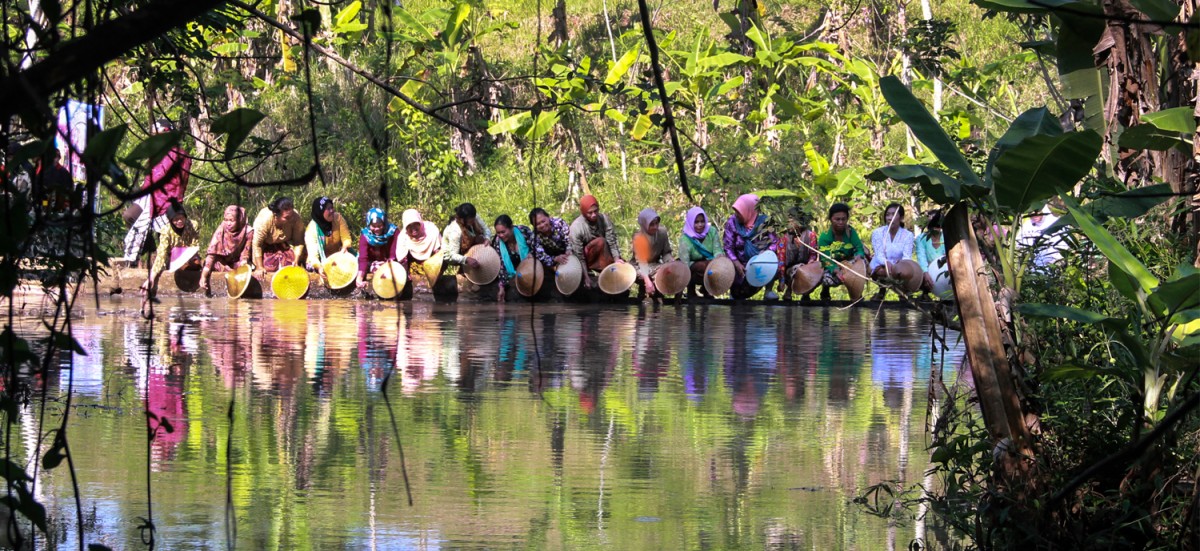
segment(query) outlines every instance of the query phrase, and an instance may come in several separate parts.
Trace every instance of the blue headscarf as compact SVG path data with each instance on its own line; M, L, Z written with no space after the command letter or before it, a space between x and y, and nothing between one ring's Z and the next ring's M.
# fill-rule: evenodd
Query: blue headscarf
M380 208L373 208L368 211L366 218L367 225L362 229L361 234L363 238L367 240L368 244L376 247L385 246L394 235L397 229L396 225L389 222L383 235L377 235L370 230L370 225L376 222L387 222L386 214Z

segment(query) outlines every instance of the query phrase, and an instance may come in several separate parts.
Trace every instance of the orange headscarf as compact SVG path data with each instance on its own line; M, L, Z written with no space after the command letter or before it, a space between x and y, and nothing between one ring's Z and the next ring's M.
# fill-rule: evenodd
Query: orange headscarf
M598 200L594 196L589 194L582 197L579 202L581 214L582 213L586 214L592 206L598 206Z

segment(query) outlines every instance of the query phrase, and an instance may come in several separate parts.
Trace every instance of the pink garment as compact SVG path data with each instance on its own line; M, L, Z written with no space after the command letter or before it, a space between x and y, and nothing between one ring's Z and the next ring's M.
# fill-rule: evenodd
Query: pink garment
M738 197L733 204L733 208L741 217L743 225L748 228L753 228L758 215L757 208L759 197L754 194L745 194Z
M188 182L190 171L191 160L180 148L174 147L151 170L144 180L143 189L158 185L162 186L151 193L153 209L153 218L165 214L170 199L174 198L182 204Z

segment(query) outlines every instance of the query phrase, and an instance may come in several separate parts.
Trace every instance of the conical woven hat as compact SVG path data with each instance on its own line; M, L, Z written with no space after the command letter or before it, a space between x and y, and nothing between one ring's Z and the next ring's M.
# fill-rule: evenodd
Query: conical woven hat
M704 285L709 294L715 297L727 293L730 289L736 276L736 268L728 257L722 256L715 258L709 262L704 278Z
M404 288L407 282L407 272L404 266L400 263L396 261L390 261L378 267L373 274L372 279L372 288L374 292L379 298L387 300L396 297Z
M231 298L241 298L245 293L250 284L253 279L253 269L248 265L243 265L225 274L228 293Z
M428 282L430 289L433 289L442 271L444 255L440 250L433 254L426 260L422 264L424 274Z
M599 276L599 286L603 292L614 295L624 293L628 291L635 281L637 276L637 271L631 264L625 263L615 263L603 269Z
M183 292L195 292L199 287L200 278L201 274L200 270L181 270L172 271L172 276L177 289Z
M894 271L896 278L902 280L905 292L912 293L918 291L923 281L924 272L916 262L910 259L902 259L897 263Z
M501 266L501 260L495 249L491 245L481 244L470 247L465 256L476 260L479 265L475 268L471 268L464 265L463 271L468 280L475 285L486 285L497 279Z
M684 291L691 279L691 272L686 263L678 260L664 264L659 267L654 277L654 282L656 287L661 294L665 296L674 296Z
M293 300L301 298L306 294L309 286L309 281L308 272L303 268L296 266L287 266L276 272L272 279L271 285L272 291L278 299L282 299Z
M762 287L768 284L774 277L778 270L778 258L773 251L765 251L749 259L745 267L745 274L746 280L752 287Z
M861 298L866 281L866 279L857 274L866 274L867 266L864 259L859 258L843 263L851 269L841 269L843 281L853 301Z
M323 270L327 283L331 289L337 290L347 287L355 282L358 263L357 258L352 254L346 251L341 251L328 256L323 264Z
M582 281L583 271L582 264L576 256L572 255L568 255L568 260L563 264L557 266L556 271L555 284L560 293L568 296L574 293L579 287Z
M185 266L199 251L199 247L194 246L192 247L177 247L172 249L170 253L170 261L168 271L174 272Z
M930 263L929 275L933 283L933 290L934 294L943 299L947 299L953 297L953 288L949 270L945 258L941 258Z
M543 265L532 255L522 261L517 268L517 274L515 282L518 291L522 296L530 297L538 293L544 282L545 271Z
M795 294L805 295L811 292L820 284L823 274L823 270L820 262L813 262L799 266L795 271L791 279L790 284L791 291Z
M649 263L652 252L651 247L651 243L647 235L640 232L634 235L632 245L635 258L641 263Z

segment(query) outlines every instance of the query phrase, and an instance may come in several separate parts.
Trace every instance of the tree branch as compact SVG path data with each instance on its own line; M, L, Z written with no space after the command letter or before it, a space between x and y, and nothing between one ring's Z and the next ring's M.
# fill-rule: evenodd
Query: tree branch
M264 13L254 7L239 0L229 0L230 4L239 8L281 31L291 37L301 41L308 47L364 78L419 111L433 118L468 134L479 134L478 130L458 123L413 99L378 77L356 66L337 54L305 38L300 32Z
M6 120L11 116L39 106L45 107L49 95L85 78L90 73L139 46L188 23L213 9L225 4L227 0L152 0L146 7L100 25L86 35L66 43L29 68L0 80L0 119Z

